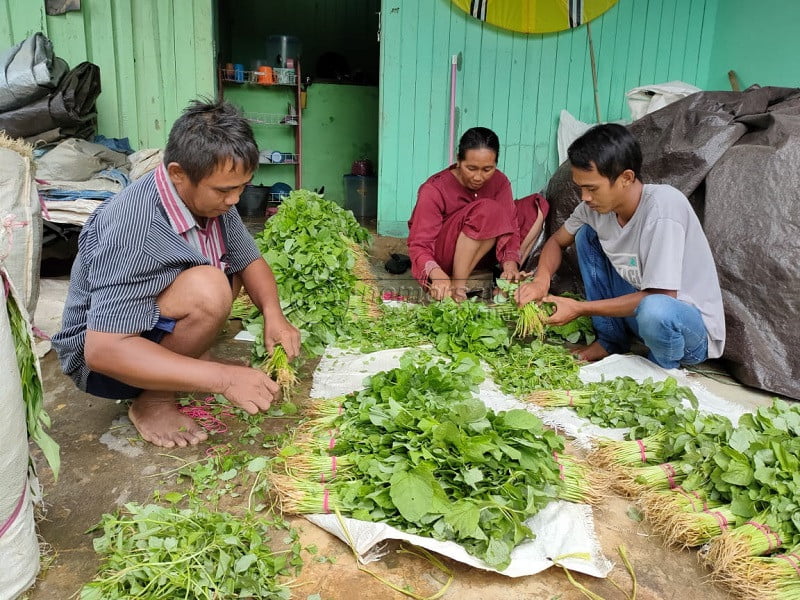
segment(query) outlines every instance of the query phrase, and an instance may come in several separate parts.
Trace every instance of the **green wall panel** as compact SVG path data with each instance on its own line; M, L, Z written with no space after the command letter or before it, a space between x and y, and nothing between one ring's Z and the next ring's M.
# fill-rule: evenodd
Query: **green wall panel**
M164 146L170 126L190 99L200 96L213 98L215 94L213 27L213 0L82 0L80 11L54 16L45 16L43 0L0 0L0 48L6 48L21 41L36 31L41 31L52 40L56 54L73 66L87 59L100 67L102 91L97 104L99 133L112 137L129 137L134 149Z
M557 129L560 110L565 109L584 122L596 122L586 27L545 35L515 33L486 25L453 8L449 0L383 0L382 9L381 79L380 104L379 233L406 236L406 223L415 202L417 188L432 173L445 167L448 159L450 56L461 54L461 66L457 76L457 138L469 127L479 125L493 128L501 138L500 168L510 177L516 197L541 190L557 167ZM598 89L603 120L623 119L629 116L624 94L631 87L679 79L701 87L706 85L718 0L622 0L591 24L598 69Z
M715 29L716 33L710 55L710 66L707 83L709 89L730 90L727 72L732 69L736 72L742 89L754 84L794 87L800 87L800 3L795 0L762 0L756 3L749 0L725 0L719 3Z

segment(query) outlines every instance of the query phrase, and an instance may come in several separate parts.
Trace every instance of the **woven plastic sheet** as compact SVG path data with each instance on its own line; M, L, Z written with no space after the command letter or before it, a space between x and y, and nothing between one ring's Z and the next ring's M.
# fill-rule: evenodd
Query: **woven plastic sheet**
M595 531L591 507L555 500L526 523L536 535L535 539L526 540L512 551L510 565L500 573L512 578L538 573L553 565L555 560L569 569L597 577L605 577L614 566L603 554ZM384 524L361 521L329 514L308 515L309 520L351 545L363 562L380 559L382 543L387 540L404 540L474 567L497 572L457 544L409 534ZM328 398L339 396L362 388L365 376L398 367L400 356L408 349L386 350L368 354L353 353L331 348L315 370L311 397ZM488 379L481 384L478 394L487 406L495 411L526 407L522 403L502 393L492 381ZM575 556L584 553L589 559Z
M755 87L741 92L700 92L673 103L632 123L629 128L641 143L644 161L641 177L646 183L669 183L687 195L706 232L717 266L726 314L727 340L723 358L737 379L751 386L800 399L800 355L795 351L800 345L800 330L793 323L800 311L800 173L800 88ZM567 163L562 164L550 181L546 195L552 206L547 225L548 235L559 229L580 201ZM568 252L553 285L555 291L583 289L573 247Z

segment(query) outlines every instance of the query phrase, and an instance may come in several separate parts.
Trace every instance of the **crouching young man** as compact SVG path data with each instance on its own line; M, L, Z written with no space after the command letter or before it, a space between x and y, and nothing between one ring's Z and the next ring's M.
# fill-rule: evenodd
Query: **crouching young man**
M568 151L573 180L580 190L582 201L561 228L545 243L534 279L518 288L517 299L519 304L544 301L555 303L557 308L549 322L558 326L583 315L591 316L598 339L593 344L578 351L578 356L586 361L598 360L610 354L628 352L633 335L647 346L650 360L665 368L675 368L682 364L694 364L722 355L725 338L724 312L714 260L698 219L685 196L672 186L643 184L639 177L642 161L641 149L633 135L622 125L607 124L594 127L574 142ZM575 243L587 302L548 295L551 278L561 264L562 250Z
M113 399L133 399L128 414L143 439L161 447L196 445L208 436L191 418L180 413L174 399L178 391L218 393L251 414L267 409L278 390L277 384L257 369L212 361L208 351L228 316L234 295L242 284L265 316L265 340L268 351L281 342L291 359L300 352L300 335L281 312L275 279L234 208L258 164L258 150L249 124L231 104L194 102L182 113L170 132L163 163L96 209L80 232L78 253L73 266L61 331L52 339L63 369L81 389L95 396Z

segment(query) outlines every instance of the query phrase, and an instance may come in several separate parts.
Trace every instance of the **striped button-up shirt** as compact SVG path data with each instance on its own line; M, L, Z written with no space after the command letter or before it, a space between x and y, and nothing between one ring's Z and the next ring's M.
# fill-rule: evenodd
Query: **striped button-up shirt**
M59 356L63 371L72 377L80 388L84 390L89 371L85 363L84 346L86 330L130 334L152 330L160 315L156 297L170 285L181 272L194 266L216 264L228 274L238 273L261 256L235 208L209 222L203 233L196 224L180 234L174 226L156 180L157 172L150 172L98 207L84 225L79 237L79 250L72 269L69 291L63 314L62 330L53 337L52 343ZM175 206L186 208L174 193ZM216 221L219 232L209 230L212 221ZM193 228L197 237L193 241L189 233Z
M159 195L162 201L172 228L192 246L207 258L212 265L225 270L225 264L223 258L226 252L225 244L220 222L218 217L207 219L205 227L200 227L192 213L180 198L168 174L165 166L162 162L155 170L154 176Z

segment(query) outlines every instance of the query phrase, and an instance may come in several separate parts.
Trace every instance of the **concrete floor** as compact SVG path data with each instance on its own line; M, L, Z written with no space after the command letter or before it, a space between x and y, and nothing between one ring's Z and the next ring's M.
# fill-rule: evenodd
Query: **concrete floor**
M46 468L40 469L46 495L46 513L39 525L41 535L49 549L49 563L29 596L30 600L66 600L94 577L98 564L89 531L104 513L111 512L127 502L151 503L155 491L186 490L188 482L177 483L175 470L181 463L202 460L210 444L230 443L238 447L244 425L234 417L223 417L231 429L226 433L213 435L208 442L198 447L165 451L138 441L123 404L91 397L76 390L70 380L61 373L52 351L42 359L46 406L53 421L52 435L62 448L62 472L57 483ZM647 523L633 520L627 516L631 501L613 495L595 510L596 527L606 556L618 563L610 577L628 591L632 583L615 550L622 542L627 546L639 583L638 600L700 599L721 600L731 596L706 581L707 573L698 563L695 552L666 549L661 538L651 534ZM291 519L292 525L299 529L302 545L317 545L319 552L316 557L304 553L305 565L295 584L292 597L302 599L316 593L326 600L404 598L368 574L359 571L350 550L341 542L303 519ZM497 598L571 600L585 597L569 582L561 569L553 568L536 576L514 579L470 568L445 559L444 563L454 571L454 581L443 597L470 600ZM391 552L382 560L368 568L400 586L410 586L416 593L428 596L439 590L444 577L426 561L408 555ZM749 407L767 402L768 396L729 382L725 383L703 377L703 384L718 395ZM218 338L215 350L219 357L247 359L250 346L232 340L240 325L234 321ZM625 597L608 581L577 575L575 579L606 599ZM376 274L390 251L403 251L402 240L377 240L375 251ZM282 432L294 424L294 419L280 418L264 420L263 429L266 435ZM242 497L227 497L221 503L234 513L243 507ZM253 454L271 452L256 445L246 447ZM301 407L306 397L301 390L294 399ZM401 277L386 286L401 287ZM313 364L305 366L306 377L311 371Z

